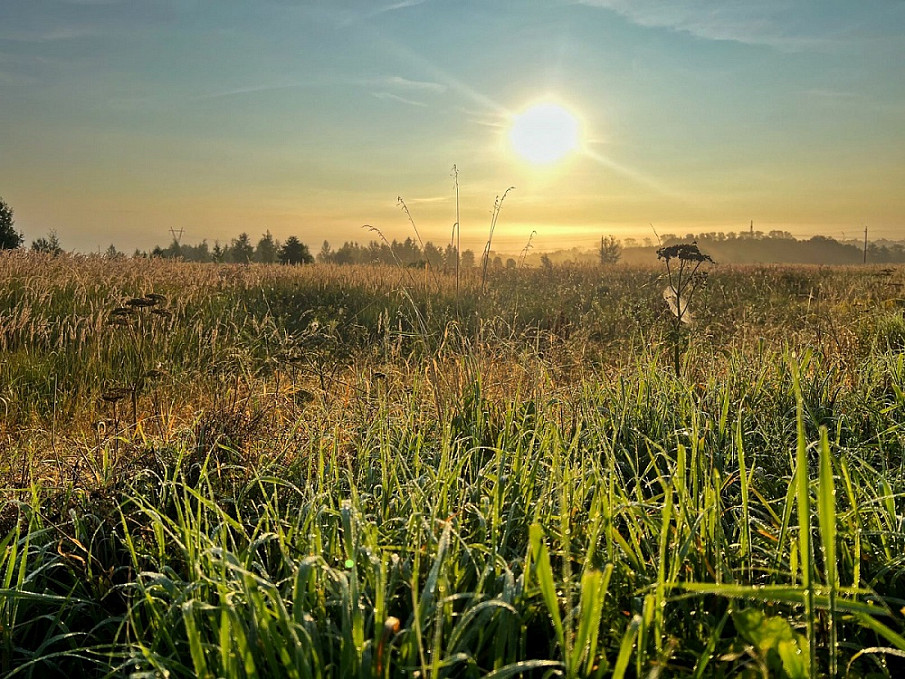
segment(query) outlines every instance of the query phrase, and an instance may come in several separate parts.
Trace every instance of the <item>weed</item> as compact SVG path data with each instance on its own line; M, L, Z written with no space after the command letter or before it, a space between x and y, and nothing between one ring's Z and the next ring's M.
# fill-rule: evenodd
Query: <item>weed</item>
M665 265L668 285L663 292L663 296L669 306L671 313L671 327L670 340L673 350L673 366L677 376L681 375L681 364L680 359L684 338L684 326L692 324L692 316L689 306L695 293L706 281L706 270L701 269L701 264L714 262L709 256L701 252L695 243L661 247L657 251L658 259L662 259ZM600 250L603 252L603 241ZM673 264L674 259L677 263Z

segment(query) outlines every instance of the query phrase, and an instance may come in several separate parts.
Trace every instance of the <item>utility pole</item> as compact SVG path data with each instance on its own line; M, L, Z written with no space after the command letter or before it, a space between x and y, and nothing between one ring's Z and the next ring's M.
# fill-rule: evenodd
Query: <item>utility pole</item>
M863 259L863 263L866 264L867 260L868 235L868 229L866 225L864 228L864 244Z
M178 233L172 226L169 230L172 236L174 241L179 245L184 232L184 228L179 228Z

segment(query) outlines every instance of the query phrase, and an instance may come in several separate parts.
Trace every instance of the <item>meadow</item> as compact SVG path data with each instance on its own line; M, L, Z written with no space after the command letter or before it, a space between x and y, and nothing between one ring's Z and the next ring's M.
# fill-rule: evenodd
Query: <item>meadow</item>
M267 677L898 677L905 672L905 330L902 268L715 266L692 302L694 321L677 340L663 291L665 269L656 259L646 266L514 268L454 275L401 267L229 265L3 252L0 266L0 676ZM672 362L675 341L681 341L679 375Z

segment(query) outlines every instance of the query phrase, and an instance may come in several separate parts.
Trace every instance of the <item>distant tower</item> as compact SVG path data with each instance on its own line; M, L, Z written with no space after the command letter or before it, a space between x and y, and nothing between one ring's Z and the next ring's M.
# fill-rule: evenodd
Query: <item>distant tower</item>
M753 222L753 220L751 220L750 225L750 234L753 238L754 233Z
M172 226L169 230L172 236L174 241L179 245L184 232L184 228L179 228L178 233Z
M866 225L864 228L864 244L863 259L863 263L866 264L867 262L868 237L868 229Z

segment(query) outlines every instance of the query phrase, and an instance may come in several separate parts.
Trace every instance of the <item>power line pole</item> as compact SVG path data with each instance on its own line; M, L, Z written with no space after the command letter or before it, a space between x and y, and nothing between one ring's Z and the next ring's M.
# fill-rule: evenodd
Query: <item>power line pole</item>
M169 230L172 236L174 241L179 245L184 232L184 228L179 228L178 233L172 226Z
M868 235L868 229L866 225L864 228L864 244L863 259L863 263L866 264L867 260Z

